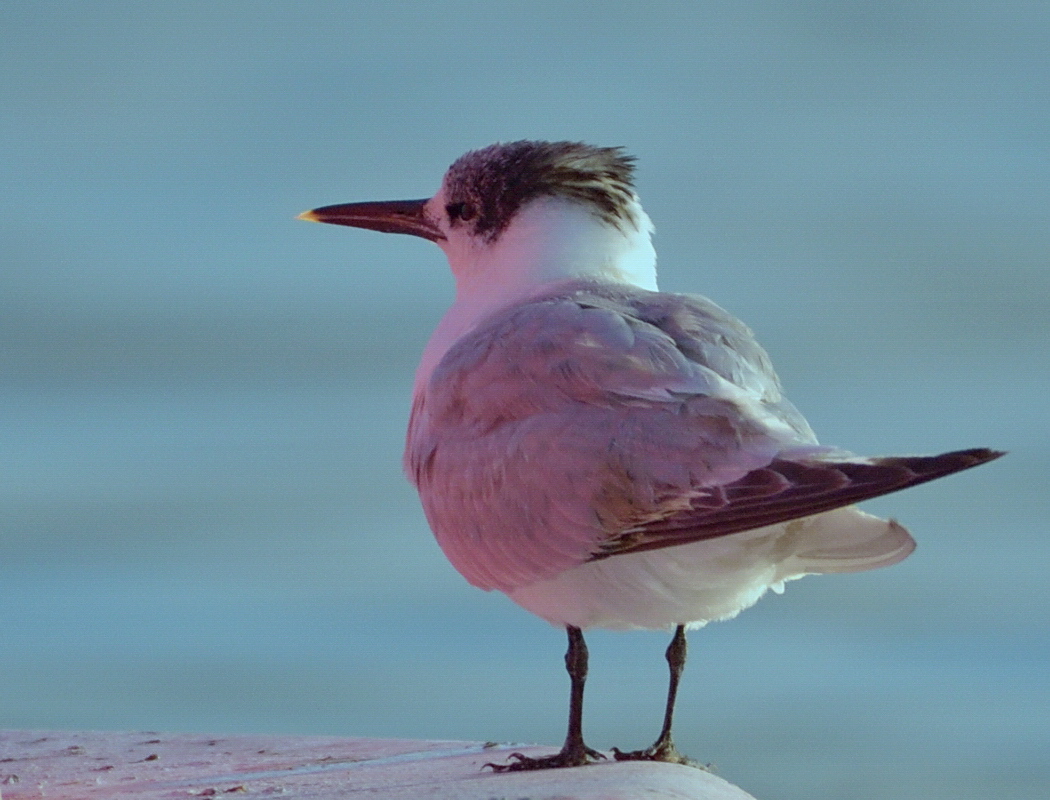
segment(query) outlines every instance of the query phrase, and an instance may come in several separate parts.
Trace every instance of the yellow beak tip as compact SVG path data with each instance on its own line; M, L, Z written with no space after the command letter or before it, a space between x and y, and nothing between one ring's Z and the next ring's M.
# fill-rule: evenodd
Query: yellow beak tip
M308 210L303 212L296 217L296 219L306 221L315 222L319 222L321 221L317 215L314 210Z

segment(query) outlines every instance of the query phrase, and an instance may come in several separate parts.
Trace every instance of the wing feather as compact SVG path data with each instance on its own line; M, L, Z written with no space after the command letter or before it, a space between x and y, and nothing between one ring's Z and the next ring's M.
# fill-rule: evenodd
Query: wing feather
M685 510L675 510L604 541L594 560L618 554L660 548L713 538L815 515L932 480L994 460L1004 453L985 449L971 449L932 456L890 457L850 461L819 461L799 462L775 459L768 466L751 472L731 484L704 489Z
M617 285L580 280L491 315L450 347L414 400L404 463L420 492L425 512L440 544L458 570L479 587L507 590L553 576L595 558L709 538L828 510L962 468L954 457L945 462L843 461L847 454L820 446L805 420L783 396L769 359L748 328L707 299L651 292Z

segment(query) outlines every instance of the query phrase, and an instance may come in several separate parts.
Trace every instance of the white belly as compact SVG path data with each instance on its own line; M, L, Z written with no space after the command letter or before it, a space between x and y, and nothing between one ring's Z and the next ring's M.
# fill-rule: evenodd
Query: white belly
M683 624L695 629L711 621L728 619L754 604L767 590L782 591L784 582L815 573L863 571L895 563L912 552L915 543L904 528L849 507L804 519L690 544L622 555L582 564L552 578L507 592L512 601L554 624L587 627L664 629Z

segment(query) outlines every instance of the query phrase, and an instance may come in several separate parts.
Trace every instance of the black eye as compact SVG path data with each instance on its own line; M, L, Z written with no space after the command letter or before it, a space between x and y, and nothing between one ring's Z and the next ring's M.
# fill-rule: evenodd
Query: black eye
M449 204L445 207L450 221L462 220L460 221L468 221L474 218L476 211L473 205L467 202L459 202Z

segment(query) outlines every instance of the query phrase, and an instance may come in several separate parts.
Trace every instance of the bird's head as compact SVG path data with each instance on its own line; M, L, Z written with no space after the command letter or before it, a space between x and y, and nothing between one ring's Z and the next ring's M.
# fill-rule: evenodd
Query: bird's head
M633 159L618 148L603 148L575 142L522 141L496 144L462 155L447 171L439 191L431 199L354 203L321 207L301 214L301 219L420 236L436 243L446 254L461 290L517 285L534 285L571 277L601 276L655 289L655 254L650 243L651 223L639 204L633 185Z

